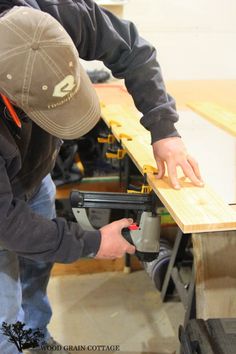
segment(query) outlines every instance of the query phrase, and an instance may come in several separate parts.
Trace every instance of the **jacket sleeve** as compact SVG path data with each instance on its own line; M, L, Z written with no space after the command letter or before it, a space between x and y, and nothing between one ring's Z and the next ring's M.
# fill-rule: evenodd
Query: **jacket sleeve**
M156 51L154 47L141 37L140 37L134 24L128 21L122 20L118 18L108 11L95 4L93 0L81 0L65 1L61 0L55 12L55 6L52 5L47 7L47 11L59 20L72 38L77 48L81 58L87 60L101 60L111 70L114 77L124 79L128 91L132 96L135 104L137 108L143 115L141 122L146 129L150 130L152 138L152 142L166 137L179 136L173 124L178 120L174 99L166 92L160 67L156 59Z
M48 220L32 212L24 201L13 198L11 187L6 169L6 161L0 156L0 246L11 251L15 252L19 255L35 260L64 263L70 263L82 257L92 257L96 255L100 245L101 236L99 231L84 231L77 223L69 222L62 218L56 218L52 220Z

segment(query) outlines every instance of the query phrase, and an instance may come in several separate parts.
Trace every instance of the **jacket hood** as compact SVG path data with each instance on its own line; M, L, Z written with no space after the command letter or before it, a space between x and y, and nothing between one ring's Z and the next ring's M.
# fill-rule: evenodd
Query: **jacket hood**
M38 5L37 1L33 0L25 0L27 1L21 0L0 0L0 14L6 10L8 10L13 7L16 6L26 6L40 9L39 5Z
M9 0L1 0L0 3L0 13L4 12L4 11L9 9L13 7L14 6L19 5L17 6L22 6L24 2L25 1L11 0L13 1ZM20 5L19 4L20 2Z

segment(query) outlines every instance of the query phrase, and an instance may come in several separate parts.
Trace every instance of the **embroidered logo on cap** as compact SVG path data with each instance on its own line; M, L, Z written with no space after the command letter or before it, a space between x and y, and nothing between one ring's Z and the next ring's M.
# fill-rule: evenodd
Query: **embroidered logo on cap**
M63 97L65 96L73 90L75 86L76 86L74 77L72 75L68 75L59 83L55 86L53 94L54 97Z

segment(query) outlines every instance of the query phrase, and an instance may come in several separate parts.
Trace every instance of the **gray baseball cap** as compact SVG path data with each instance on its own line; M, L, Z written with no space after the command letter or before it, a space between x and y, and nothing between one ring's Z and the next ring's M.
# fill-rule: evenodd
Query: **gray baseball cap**
M9 98L15 105L19 107L39 126L51 134L63 139L72 139L77 138L85 134L95 126L100 117L100 107L98 98L90 80L79 61L79 54L72 40L61 24L50 15L42 11L26 7L19 7L15 6L0 18L0 92Z

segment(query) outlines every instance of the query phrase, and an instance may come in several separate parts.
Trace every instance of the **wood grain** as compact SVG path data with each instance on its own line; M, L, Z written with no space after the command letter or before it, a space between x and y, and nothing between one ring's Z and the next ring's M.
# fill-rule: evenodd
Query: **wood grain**
M201 115L208 120L208 121L222 129L230 134L235 137L236 135L236 110L235 112L231 111L220 105L216 104L213 102L207 102L203 101L205 102L189 102L187 105L193 110L197 113Z

